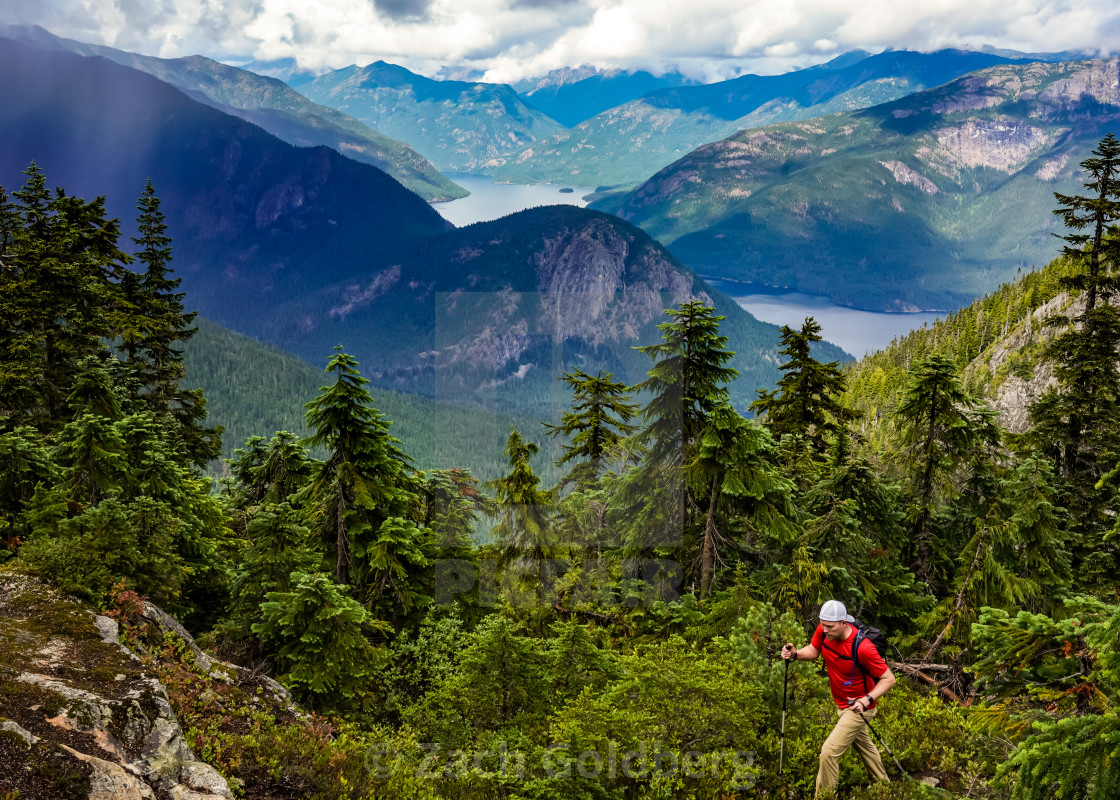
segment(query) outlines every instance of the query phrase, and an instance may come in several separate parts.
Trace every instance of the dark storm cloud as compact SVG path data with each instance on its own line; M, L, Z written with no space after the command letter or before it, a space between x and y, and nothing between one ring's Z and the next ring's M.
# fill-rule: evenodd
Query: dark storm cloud
M431 0L373 0L374 6L379 13L394 20L400 21L427 20Z

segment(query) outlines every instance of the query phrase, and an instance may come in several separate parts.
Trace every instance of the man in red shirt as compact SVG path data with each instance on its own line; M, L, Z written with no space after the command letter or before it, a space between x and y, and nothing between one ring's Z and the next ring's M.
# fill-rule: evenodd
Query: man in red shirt
M823 605L819 616L820 622L808 645L798 650L789 642L782 649L782 658L813 661L823 652L832 695L838 707L839 721L822 747L815 795L821 796L833 791L839 782L839 759L853 744L876 781L889 781L879 753L869 734L867 721L877 714L877 700L894 686L895 677L871 641L861 638L857 647L858 664L852 661L853 649L858 631L842 602L830 600Z

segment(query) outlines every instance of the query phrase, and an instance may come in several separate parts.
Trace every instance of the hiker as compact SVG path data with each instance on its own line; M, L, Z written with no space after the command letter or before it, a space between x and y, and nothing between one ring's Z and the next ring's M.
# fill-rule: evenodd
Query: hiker
M820 622L808 645L797 650L791 642L782 647L782 658L813 661L823 652L832 695L838 707L839 721L822 746L815 795L819 797L834 790L839 780L839 760L853 743L875 781L889 781L878 750L870 737L868 720L876 716L878 700L895 685L895 677L872 642L861 635L858 640L857 663L851 660L858 630L843 603L831 599L822 606L819 616Z

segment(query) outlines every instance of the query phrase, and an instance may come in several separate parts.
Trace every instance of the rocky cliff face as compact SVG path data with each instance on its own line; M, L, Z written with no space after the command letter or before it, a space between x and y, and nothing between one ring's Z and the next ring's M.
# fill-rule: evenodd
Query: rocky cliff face
M1006 368L1010 360L1031 344L1048 341L1061 332L1061 327L1046 326L1046 320L1056 315L1074 318L1085 312L1085 300L1082 296L1071 300L1067 294L1062 293L1034 311L1029 321L1021 324L1007 336L988 349L971 363L966 370L966 375L982 370L1002 378L993 383L988 399L993 409L999 413L1000 425L1010 432L1017 434L1027 431L1030 427L1028 410L1031 403L1056 384L1053 364L1045 361L1030 364L1028 369L1009 373ZM1112 303L1120 307L1120 298L1113 298Z

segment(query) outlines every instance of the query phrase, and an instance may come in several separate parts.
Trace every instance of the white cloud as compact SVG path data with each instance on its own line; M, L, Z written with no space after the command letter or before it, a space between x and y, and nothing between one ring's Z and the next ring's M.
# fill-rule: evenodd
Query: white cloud
M60 35L166 57L199 53L221 59L294 57L307 67L336 67L382 59L431 73L442 64L462 63L489 70L490 79L512 80L558 67L585 64L661 69L672 64L708 79L749 71L771 73L816 63L853 47L874 51L889 47L928 50L944 47L991 45L1035 52L1083 48L1114 52L1120 15L1113 0L928 0L906 4L893 0L7 0L0 21L39 24Z

